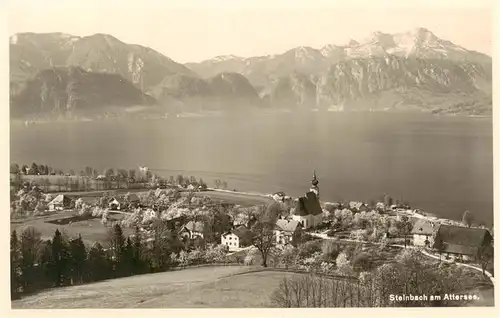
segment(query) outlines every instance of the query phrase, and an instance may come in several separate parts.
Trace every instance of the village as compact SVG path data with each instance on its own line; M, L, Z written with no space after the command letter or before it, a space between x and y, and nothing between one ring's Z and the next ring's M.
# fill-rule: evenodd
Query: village
M143 245L144 255L148 254L149 269L140 273L162 271L175 267L214 263L233 263L318 272L359 278L384 264L391 263L404 251L412 251L431 261L436 261L440 264L455 264L473 272L471 288L489 281L493 284L493 237L488 229L473 226L472 220L465 218L462 223L428 216L403 204L393 204L391 198L386 195L383 202L368 204L360 202L339 203L321 202L319 180L314 172L310 185L304 196L293 198L282 192L267 195L238 192L219 188L222 182L218 181L216 188L208 188L206 184L193 178L177 178L179 182L173 182L154 176L156 183L148 190L71 192L50 194L43 193L39 186L27 183L16 193L11 212L11 228L19 234L29 228L39 231L40 240L50 242L55 231L61 231L70 243L80 239L91 251L97 244L114 262L118 257L113 236L118 230L124 238L138 239ZM19 217L19 210L31 211ZM169 243L160 248L159 241ZM132 270L126 275L139 273Z

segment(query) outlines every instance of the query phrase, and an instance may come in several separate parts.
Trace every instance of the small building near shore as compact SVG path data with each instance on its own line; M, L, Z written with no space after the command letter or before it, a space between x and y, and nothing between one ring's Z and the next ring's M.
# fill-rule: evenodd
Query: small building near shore
M463 260L472 260L479 256L482 249L485 248L491 247L493 239L489 231L485 229L463 227L451 225L447 225L441 224L436 233L433 245L433 248L448 257L455 258L459 258Z
M431 221L422 218L422 219L417 220L412 229L411 233L413 236L413 245L418 246L427 247L431 247L434 242L433 237L438 227L438 225Z

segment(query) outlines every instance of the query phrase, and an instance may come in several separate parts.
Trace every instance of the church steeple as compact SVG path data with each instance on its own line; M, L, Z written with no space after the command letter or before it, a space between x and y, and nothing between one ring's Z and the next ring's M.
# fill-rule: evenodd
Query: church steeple
M318 187L319 182L317 178L316 172L314 169L313 175L313 179L311 181L312 186L311 187L310 191L314 192L319 199L319 185Z

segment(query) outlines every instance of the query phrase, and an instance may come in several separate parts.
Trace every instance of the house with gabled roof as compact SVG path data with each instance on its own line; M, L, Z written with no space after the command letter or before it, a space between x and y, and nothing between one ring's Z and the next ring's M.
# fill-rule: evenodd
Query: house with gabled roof
M491 246L493 238L489 231L487 229L462 227L458 226L441 224L436 232L433 245L433 248L440 252L440 253L453 258L457 257L466 260L472 260L479 256L482 248Z
M182 226L178 233L180 237L185 238L193 239L198 238L204 238L206 234L206 225L204 222L198 221L189 221L189 222Z
M48 205L49 211L60 211L71 208L72 199L65 195L61 194L57 196L51 201L50 201Z
M275 229L274 231L276 239L276 243L279 245L284 245L291 244L295 246L297 245L300 239L302 231L302 224L295 220L278 219L276 223Z
M109 199L108 204L109 209L114 210L121 210L125 203L123 199L118 197L113 197Z
M439 225L429 220L421 218L417 220L412 229L411 233L413 236L413 245L418 246L422 246L429 247L433 245L434 241L433 237L435 233L439 226Z
M221 244L227 246L231 252L232 251L238 250L252 245L254 236L253 232L249 230L246 226L242 225L238 227L221 235Z

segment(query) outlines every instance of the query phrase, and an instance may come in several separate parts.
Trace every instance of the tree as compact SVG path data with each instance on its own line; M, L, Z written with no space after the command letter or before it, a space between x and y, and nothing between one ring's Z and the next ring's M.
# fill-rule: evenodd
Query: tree
M134 262L134 247L131 239L128 237L124 248L123 257L122 261L121 268L122 275L127 276L134 274L133 270Z
M106 168L104 171L104 175L108 178L110 178L114 176L114 170L111 168Z
M206 190L207 188L207 184L203 181L204 180L200 178L199 183L200 188L201 186L201 190Z
M10 257L11 291L11 299L16 299L20 290L21 284L21 259L19 241L17 233L14 229L11 234L10 243Z
M28 173L28 167L27 165L23 165L21 169L22 174L27 175Z
M215 188L218 189L221 187L221 180L217 179L213 182L215 183Z
M343 275L350 275L352 272L352 267L350 261L349 261L347 253L343 252L341 252L337 257L336 261L336 265L339 272Z
M276 244L276 239L274 233L274 227L275 223L271 221L266 221L258 220L252 228L252 232L254 233L253 244L259 251L261 255L262 259L262 266L267 267L267 261L269 256Z
M110 276L110 263L107 258L104 250L101 243L95 242L89 251L87 261L90 279L92 281L97 281L109 278Z
M178 175L176 179L177 183L177 184L182 186L184 183L184 177L182 175Z
M399 232L404 238L404 244L405 248L407 246L407 242L408 236L411 232L412 228L412 225L410 219L406 216L403 215L400 220L396 224L396 226Z
M463 212L462 223L466 226L470 228L472 224L473 220L473 215L468 211Z
M478 254L477 259L480 262L483 274L484 275L487 268L489 264L494 258L494 250L492 245L490 244L486 244L488 245L483 245L479 250Z
M38 253L38 249L41 241L40 239L41 235L34 227L30 226L25 228L21 234L20 253L21 251L21 265L20 265L22 277L22 284L23 292L29 292L33 290L37 280L36 274L35 263Z
M38 268L40 269L39 274L39 281L43 288L49 288L54 287L53 275L54 269L54 263L52 257L52 244L51 240L47 240L49 241L44 242L43 246L40 252L40 256L38 260Z
M442 295L445 293L455 293L463 290L464 286L469 286L476 279L467 275L463 275L462 268L445 264L438 266L433 262L429 262L428 259L416 250L405 249L395 258L396 262L382 265L373 272L373 284L376 289L379 306L417 307L426 306L438 307L445 306L460 306L461 304L455 300L448 300L444 298L426 301L412 300L407 300L399 302L389 302L387 295L420 295L424 294L431 295Z
M30 174L33 175L38 175L38 167L36 163L34 161L31 166Z
M81 236L80 234L79 237L71 241L69 247L70 261L69 263L71 271L71 277L73 284L80 283L84 282L86 264L87 252Z
M138 226L136 224L135 228L134 233L132 240L132 271L134 274L138 274L143 272L144 268L143 251L143 247L142 243L140 230Z
M20 169L18 164L16 163L12 163L10 166L10 173L14 174L18 174L20 173Z
M369 271L374 267L373 262L371 258L367 253L363 252L362 252L355 255L352 260L352 265L353 269L357 272L364 272Z
M52 240L52 249L53 271L53 279L55 286L59 286L63 285L68 277L67 276L69 256L67 243L65 241L60 231L57 229Z
M132 180L135 180L136 178L136 170L134 169L130 169L128 172L128 178Z
M93 169L91 167L87 166L84 168L84 172L85 176L89 177L93 176Z
M271 295L271 301L275 306L283 308L288 308L349 307L375 307L375 304L372 290L358 283L343 280L331 279L322 275L318 275L314 274L300 275L289 277L284 277L277 288Z
M123 273L124 258L125 250L125 238L121 227L119 224L115 224L112 229L110 236L110 248L112 255L112 259L115 265L115 270L117 273L119 275Z
M385 207L390 209L390 208L393 204L393 200L390 196L386 194L384 197L384 203Z

